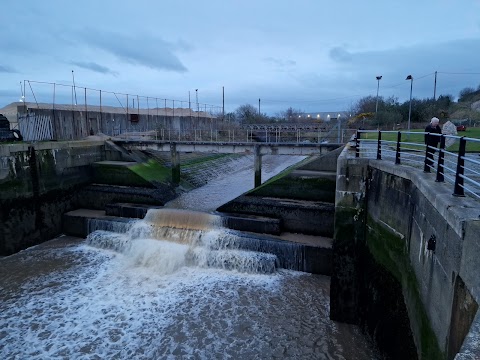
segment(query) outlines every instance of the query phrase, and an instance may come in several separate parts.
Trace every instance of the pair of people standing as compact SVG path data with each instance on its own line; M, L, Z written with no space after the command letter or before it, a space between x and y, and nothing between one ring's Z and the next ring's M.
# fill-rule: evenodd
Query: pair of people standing
M431 134L442 134L442 131L439 125L439 120L437 117L433 117L430 122L425 129L425 144L427 145L424 172L430 172L433 167L433 162L434 154L440 140L440 136L430 135Z

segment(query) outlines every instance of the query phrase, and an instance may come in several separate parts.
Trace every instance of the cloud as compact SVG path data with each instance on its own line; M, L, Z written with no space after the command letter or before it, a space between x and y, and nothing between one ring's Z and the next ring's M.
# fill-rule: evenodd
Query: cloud
M332 72L336 77L336 87L347 87L351 90L365 92L365 96L377 89L375 77L382 74L383 78L380 86L384 93L388 91L395 93L402 97L408 94L408 85L405 79L410 73L414 78L414 96L421 97L432 96L433 88L434 73L438 70L437 95L444 93L455 94L460 89L479 79L476 75L480 61L480 52L471 50L480 48L480 38L471 38L437 43L414 44L382 50L351 52L347 52L343 47L336 47L329 50L329 55L334 61L335 68Z
M17 71L11 67L9 66L4 65L0 65L0 73L16 73Z
M339 62L348 62L352 61L353 57L352 54L342 47L335 47L330 50L329 55L332 60Z
M101 65L94 62L73 61L69 63L85 69L104 74L110 74L116 76L118 75L118 73L109 69L110 68Z
M263 59L263 61L267 63L275 66L281 70L289 69L295 66L296 66L296 61L295 61L288 59L284 60L278 58L268 57Z
M157 37L139 34L135 37L133 37L117 33L101 32L91 29L87 29L81 33L80 37L88 45L102 50L112 54L122 61L132 64L145 66L157 70L165 70L183 73L188 71L186 67L180 60L175 53L177 51L187 51L192 47L185 42L181 41L175 43L169 42Z

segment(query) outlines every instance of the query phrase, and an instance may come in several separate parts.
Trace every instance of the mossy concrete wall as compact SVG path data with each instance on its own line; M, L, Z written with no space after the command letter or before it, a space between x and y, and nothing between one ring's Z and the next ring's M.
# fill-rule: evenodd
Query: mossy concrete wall
M103 141L79 141L77 142L44 142L32 144L22 143L0 145L0 255L8 255L56 236L61 232L61 215L75 206L79 189L91 180L90 163L105 159L104 145Z
M478 270L480 266L479 226L480 204L468 198L456 198L451 195L451 185L435 183L434 175L425 174L415 169L381 161L355 158L351 150L345 149L338 161L335 218L333 272L331 286L331 317L337 320L362 324L383 347L394 358L399 358L400 345L392 346L392 341L399 337L395 330L403 327L405 318L411 331L411 338L404 336L405 343L403 348L408 349L413 339L419 359L459 359L467 353L480 356L474 345L479 338L471 331L477 326L474 319L478 309L479 289ZM427 250L428 240L436 238L436 250ZM394 301L396 288L401 302ZM412 355L407 353L402 355L406 359ZM379 297L391 301L378 301ZM388 327L385 323L386 319L391 322ZM382 339L377 338L381 329ZM409 331L401 331L407 336Z

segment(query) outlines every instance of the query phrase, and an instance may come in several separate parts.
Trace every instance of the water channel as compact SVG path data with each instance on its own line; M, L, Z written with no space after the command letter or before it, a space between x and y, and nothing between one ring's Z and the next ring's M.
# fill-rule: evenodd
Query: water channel
M231 242L218 217L209 213L221 204L241 194L253 186L253 170L242 167L239 162L238 171L220 175L217 179L169 204L170 209L149 211L145 219L130 223L127 233L96 231L85 240L64 236L0 260L0 358L5 359L312 359L376 359L377 355L357 327L333 322L329 318L329 277L275 268L274 255L244 251L221 245ZM264 161L264 180L301 159L272 156Z

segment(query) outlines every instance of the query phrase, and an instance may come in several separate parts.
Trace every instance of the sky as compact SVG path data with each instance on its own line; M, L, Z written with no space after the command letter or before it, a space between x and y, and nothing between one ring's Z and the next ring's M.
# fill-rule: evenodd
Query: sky
M361 97L378 94L384 97L395 96L401 101L409 100L411 84L413 98L433 97L436 71L437 75L436 95L452 95L456 97L462 88L480 86L480 0L405 0L401 1L315 0L207 0L201 1L179 0L146 1L90 0L77 1L43 0L2 0L0 20L0 107L19 100L23 94L27 101L66 103L72 102L98 104L102 89L102 103L126 107L126 94L130 94L128 106L152 107L165 105L164 99L169 99L167 106L188 107L189 95L192 103L208 104L208 109L221 109L224 89L225 111L229 112L244 104L260 105L262 113L273 115L290 107L306 112L325 111L348 111ZM405 79L408 74L413 76L413 83ZM376 76L383 77L378 83Z

